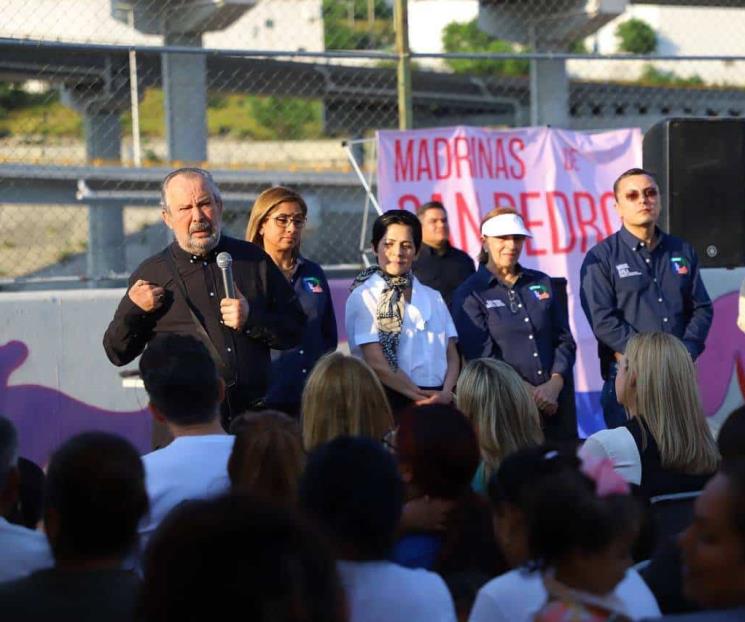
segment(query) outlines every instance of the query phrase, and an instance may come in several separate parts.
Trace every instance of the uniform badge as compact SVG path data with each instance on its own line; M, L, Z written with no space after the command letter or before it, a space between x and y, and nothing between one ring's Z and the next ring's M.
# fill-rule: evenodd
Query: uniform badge
M506 305L502 300L498 299L493 299L491 300L485 300L485 305L487 309L493 308L506 307Z
M317 277L304 277L303 280L304 286L308 292L318 294L324 293L324 291L320 281Z
M689 264L688 260L684 257L680 256L674 256L670 259L673 270L679 275L685 275L689 274Z
M530 285L528 289L533 293L537 300L542 301L549 300L551 296L549 290L547 286L542 284L537 284L535 285Z

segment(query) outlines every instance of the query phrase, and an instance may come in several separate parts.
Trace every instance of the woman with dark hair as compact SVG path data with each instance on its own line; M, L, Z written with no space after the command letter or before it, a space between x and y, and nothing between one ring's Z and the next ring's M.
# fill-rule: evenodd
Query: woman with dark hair
M422 244L421 224L416 216L405 210L389 210L373 223L372 247L378 262L360 273L355 279L346 306L345 323L351 353L364 359L376 373L386 389L394 415L412 403L450 403L459 372L459 358L456 347L457 332L441 295L418 281L412 272L412 264Z
M573 441L577 435L572 376L575 359L576 345L570 330L567 310L547 273L522 267L519 261L526 239L532 236L520 215L512 208L495 208L484 216L481 226L483 248L479 258L480 268L456 290L453 299L453 315L460 338L460 347L466 360L483 357L500 359L512 366L526 383L541 415L546 438L556 441Z
M274 186L259 194L250 212L245 239L261 247L271 258L292 286L307 318L302 341L297 347L287 350L272 350L272 364L270 384L265 401L267 406L297 417L300 411L301 394L307 377L317 360L325 353L334 351L337 346L337 326L329 286L324 272L319 265L303 257L300 252L302 234L307 221L307 206L301 195L294 191L281 186Z
M400 538L394 550L393 560L405 566L431 569L441 574L453 591L470 591L470 598L465 595L459 607L468 610L478 588L496 574L506 569L496 546L488 503L473 491L470 485L480 460L479 446L472 426L462 413L450 405L426 405L412 407L402 412L393 443L402 479L406 487L406 499L437 498L452 501L452 507L446 517L444 530L435 532L410 533Z

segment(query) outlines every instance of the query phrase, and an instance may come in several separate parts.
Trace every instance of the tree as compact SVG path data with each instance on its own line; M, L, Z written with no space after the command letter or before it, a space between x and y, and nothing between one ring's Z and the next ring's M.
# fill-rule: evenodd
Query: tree
M615 31L615 35L619 41L619 48L621 51L633 54L651 54L656 50L657 44L657 35L650 25L640 19L632 18L618 25Z
M368 0L323 0L322 7L322 14L324 21L324 40L326 49L362 50L371 49L381 49L393 44L394 38L392 23L392 8L383 0L374 0L374 19L371 24L368 20Z
M519 53L517 47L512 43L491 37L478 28L476 19L465 23L452 22L446 26L443 32L443 49L449 53L463 53L467 52L490 53ZM494 75L523 76L529 74L529 64L528 60L514 59L495 60L479 59L446 59L447 64L457 73L463 73L481 75Z

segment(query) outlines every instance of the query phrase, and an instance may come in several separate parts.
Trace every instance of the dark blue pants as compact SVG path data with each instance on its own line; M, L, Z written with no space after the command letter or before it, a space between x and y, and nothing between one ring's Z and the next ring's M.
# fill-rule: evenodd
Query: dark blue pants
M625 424L628 419L627 413L622 405L618 404L615 387L615 383L617 372L617 363L613 362L610 367L608 377L605 381L602 388L600 401L606 426L609 429L617 428Z

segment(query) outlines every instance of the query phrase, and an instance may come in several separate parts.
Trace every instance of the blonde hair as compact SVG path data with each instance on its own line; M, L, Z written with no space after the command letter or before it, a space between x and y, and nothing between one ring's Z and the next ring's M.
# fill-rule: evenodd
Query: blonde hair
M662 466L692 474L703 474L715 471L719 462L719 452L704 415L699 393L695 368L691 356L681 341L672 335L660 332L638 333L627 342L624 362L626 373L626 382L620 400L625 404L633 404L633 410L646 424L658 447ZM632 376L636 378L634 391L630 380Z
M306 464L299 423L281 412L268 410L267 411L246 413L233 420L230 431L236 434L232 451L228 463L228 472L234 492L249 493L277 502L293 505L297 502L299 479Z
M300 194L288 188L281 186L274 186L261 192L255 201L250 213L245 235L246 240L264 248L263 235L259 233L262 226L270 214L279 204L287 202L297 204L300 208L304 216L307 216L307 205ZM297 254L298 250L294 249L294 254Z
M509 364L495 359L481 358L470 361L463 370L457 382L456 395L456 406L474 424L487 477L497 469L503 458L519 449L539 445L544 442L539 411L523 380Z
M361 359L337 352L324 355L316 364L308 378L302 396L302 431L305 448L309 451L316 446L342 435L364 436L379 440L392 429L394 424L391 410L381 382L371 368Z
M485 214L480 221L479 232L486 221L496 216L507 214L514 214L523 218L515 209L508 207L496 207ZM488 253L484 245L483 244L477 259L479 264L488 264Z

